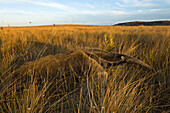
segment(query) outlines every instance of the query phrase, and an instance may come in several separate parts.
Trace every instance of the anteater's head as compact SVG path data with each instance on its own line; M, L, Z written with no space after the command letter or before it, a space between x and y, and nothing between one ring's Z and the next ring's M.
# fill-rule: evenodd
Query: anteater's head
M118 60L118 58L121 62L126 63L137 64L142 66L146 68L151 70L152 68L152 67L140 60L134 57L128 56L129 55L119 54L115 54L112 56L117 58L114 58Z

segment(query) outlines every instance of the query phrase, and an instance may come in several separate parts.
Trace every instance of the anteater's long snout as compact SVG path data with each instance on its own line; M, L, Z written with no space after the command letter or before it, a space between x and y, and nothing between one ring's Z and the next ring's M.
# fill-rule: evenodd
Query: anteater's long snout
M152 70L153 68L147 64L140 60L134 57L133 57L126 55L124 55L120 58L124 59L127 63L133 63L138 64L142 66L147 68L148 69Z

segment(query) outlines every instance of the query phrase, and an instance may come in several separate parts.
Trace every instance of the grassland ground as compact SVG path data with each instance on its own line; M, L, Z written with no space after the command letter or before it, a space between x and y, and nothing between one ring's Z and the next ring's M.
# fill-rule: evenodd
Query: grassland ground
M107 112L122 113L127 112L131 113L142 112L170 112L170 70L170 26L153 26L155 27L147 26L130 27L122 26L96 26L74 25L56 25L54 26L22 27L4 27L0 32L0 112L73 112L77 112L81 113L86 112L98 112L103 113ZM15 90L19 83L10 80L14 72L16 71L24 64L31 61L36 61L48 55L64 54L65 53L84 48L100 48L100 49L117 53L121 53L136 57L140 59L151 66L153 70L147 70L138 66L123 64L106 71L108 71L109 75L106 84L104 81L100 80L92 73L85 72L83 76L87 77L84 79L80 79L81 83L77 83L73 78L73 88L66 85L68 81L64 79L56 81L48 80L48 77L42 81L43 85L40 89L33 78L28 86L20 86L24 89L21 91ZM73 75L81 76L83 75L77 75L72 71L70 71ZM39 67L39 71L43 70ZM29 81L25 81L26 85Z

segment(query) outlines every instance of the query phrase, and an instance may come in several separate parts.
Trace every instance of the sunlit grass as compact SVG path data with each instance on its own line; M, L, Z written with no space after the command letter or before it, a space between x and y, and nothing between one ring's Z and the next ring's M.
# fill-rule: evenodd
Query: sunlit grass
M90 26L78 26L65 25L61 26L31 27L19 28L5 28L0 31L0 111L3 112L77 112L81 113L84 112L102 112L100 113L111 112L119 113L128 112L159 112L168 111L170 106L169 93L169 71L170 67L169 62L170 54L170 27L161 27L157 26L151 27L146 27L142 26L136 27ZM24 91L17 91L18 83L10 81L13 72L15 72L20 66L29 61L34 61L48 55L53 55L61 53L66 53L72 50L82 49L87 47L92 48L99 48L114 52L127 54L138 58L153 67L153 72L134 65L123 65L112 68L114 69L107 70L109 74L107 81L96 76L92 73L84 72L86 77L81 80L80 84L75 83L73 88L66 85L67 83L64 78L54 82L47 79L43 80L43 85L39 90L36 81L32 80L29 86L20 86L24 87ZM9 83L5 81L9 79Z

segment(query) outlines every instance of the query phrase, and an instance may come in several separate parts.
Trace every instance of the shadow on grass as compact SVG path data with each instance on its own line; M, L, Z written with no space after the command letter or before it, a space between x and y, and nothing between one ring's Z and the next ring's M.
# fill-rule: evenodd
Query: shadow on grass
M33 41L28 41L27 44L26 49L24 51L20 52L15 63L17 62L17 64L19 67L25 63L25 62L38 60L39 59L48 55L53 55L57 54L66 53L68 51L67 48L67 47L60 46L48 43L45 43Z

